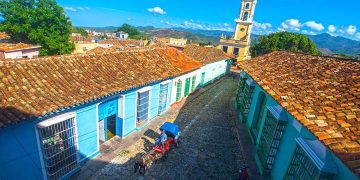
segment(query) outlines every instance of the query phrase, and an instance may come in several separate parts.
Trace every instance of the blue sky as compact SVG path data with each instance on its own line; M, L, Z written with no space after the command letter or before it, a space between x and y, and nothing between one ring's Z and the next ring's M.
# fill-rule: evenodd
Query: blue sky
M56 0L60 5L64 7L66 12L75 26L91 26L95 27L110 26L118 26L124 23L128 23L137 26L141 26L152 25L158 27L179 27L199 29L234 31L235 26L234 19L239 15L240 0L183 0L179 1L169 0L70 0ZM353 39L360 40L360 0L344 0L340 1L336 0L258 0L254 18L255 22L254 27L254 32L258 34L265 34L280 31L290 31L308 34L316 34L327 32L335 36L339 35Z

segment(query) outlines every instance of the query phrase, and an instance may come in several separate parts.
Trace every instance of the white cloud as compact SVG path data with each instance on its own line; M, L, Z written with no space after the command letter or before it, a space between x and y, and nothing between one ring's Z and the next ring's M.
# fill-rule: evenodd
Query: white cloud
M254 22L254 27L260 29L266 30L272 27L273 26L269 23L259 23L255 21Z
M130 21L133 19L129 17L128 16L127 20Z
M317 23L314 21L309 21L303 24L308 27L309 27L309 28L317 31L321 31L325 29L323 25L321 23Z
M203 25L196 23L194 23L190 21L191 22L187 21L184 21L183 25L186 27L198 29L202 29L203 27Z
M90 8L88 7L65 7L63 8L67 11L75 12L79 11L90 10Z
M65 10L68 11L76 12L78 10L76 8L72 7L64 7Z
M335 27L337 26L331 25L328 26L328 30L331 34L332 33L336 32L337 28Z
M309 34L309 31L305 30L300 31L305 34Z
M212 24L208 24L199 22L199 23L189 20L190 21L184 21L184 22L180 24L174 23L167 21L161 20L160 22L172 27L179 27L191 29L209 30L215 30L228 31L233 32L234 30L233 28L229 27L224 27L224 24L215 24L217 25Z
M356 26L352 25L351 25L347 27L346 32L346 33L350 35L354 35L355 34L357 30Z
M360 40L360 33L356 33L355 35L355 39Z
M230 25L227 23L222 24L226 27L228 27Z
M287 29L296 31L300 31L300 28L302 25L298 19L289 19L285 21L286 22L281 23L281 27L283 27L281 29L287 30Z
M279 27L276 29L280 32L287 31L283 28Z
M158 7L153 7L155 8L149 8L148 11L156 14L160 14L163 15L167 13L162 9L163 8Z

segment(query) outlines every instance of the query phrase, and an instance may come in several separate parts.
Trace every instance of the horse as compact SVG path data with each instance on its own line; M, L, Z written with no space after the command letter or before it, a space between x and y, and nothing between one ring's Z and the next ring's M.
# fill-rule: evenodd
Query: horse
M151 150L148 154L144 154L139 160L135 162L134 167L134 173L138 172L137 171L145 177L146 169L150 168L153 162L156 164L158 160L162 158L164 154L156 152L155 150Z

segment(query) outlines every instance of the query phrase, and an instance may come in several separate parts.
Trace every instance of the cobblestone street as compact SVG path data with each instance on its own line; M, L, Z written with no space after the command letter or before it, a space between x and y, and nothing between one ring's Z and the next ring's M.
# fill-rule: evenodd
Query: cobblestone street
M170 151L166 161L160 161L156 164L154 164L146 172L146 176L144 177L137 173L133 174L133 166L135 162L141 155L149 150L158 134L158 127L147 130L142 138L131 146L121 151L110 163L93 175L90 179L237 179L240 162L240 151L238 143L232 131L232 127L229 118L229 103L231 98L235 95L236 89L236 83L230 78L224 78L218 84L208 88L206 91L199 92L189 97L181 104L176 112L170 112L163 117L168 121L172 121L179 125L182 133L179 147Z

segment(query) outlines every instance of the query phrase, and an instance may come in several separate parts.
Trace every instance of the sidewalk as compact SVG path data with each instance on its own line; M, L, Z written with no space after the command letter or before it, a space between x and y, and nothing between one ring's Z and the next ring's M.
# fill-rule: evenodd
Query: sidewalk
M101 145L100 149L101 153L89 161L82 167L80 171L72 176L71 179L80 179L78 180L88 179L100 170L109 163L113 159L119 155L123 150L130 146L134 144L142 138L148 130L153 130L153 132L158 132L160 127L163 123L169 121L174 122L179 113L180 109L186 106L190 102L195 99L206 91L210 89L226 78L226 77L213 82L213 83L206 86L198 90L188 97L181 100L180 102L173 104L165 114L157 117L145 128L140 131L136 131L124 139L118 138L120 137L115 137L107 142Z
M238 116L239 113L235 107L235 97L232 97L229 103L229 118L232 122L231 121L233 128L232 130L238 141L239 146L241 154L241 160L240 165L244 162L248 168L249 179L252 179L261 180L265 178L261 176L254 159L254 155L256 150L254 144L252 144L249 134L247 132L245 125L240 123Z

